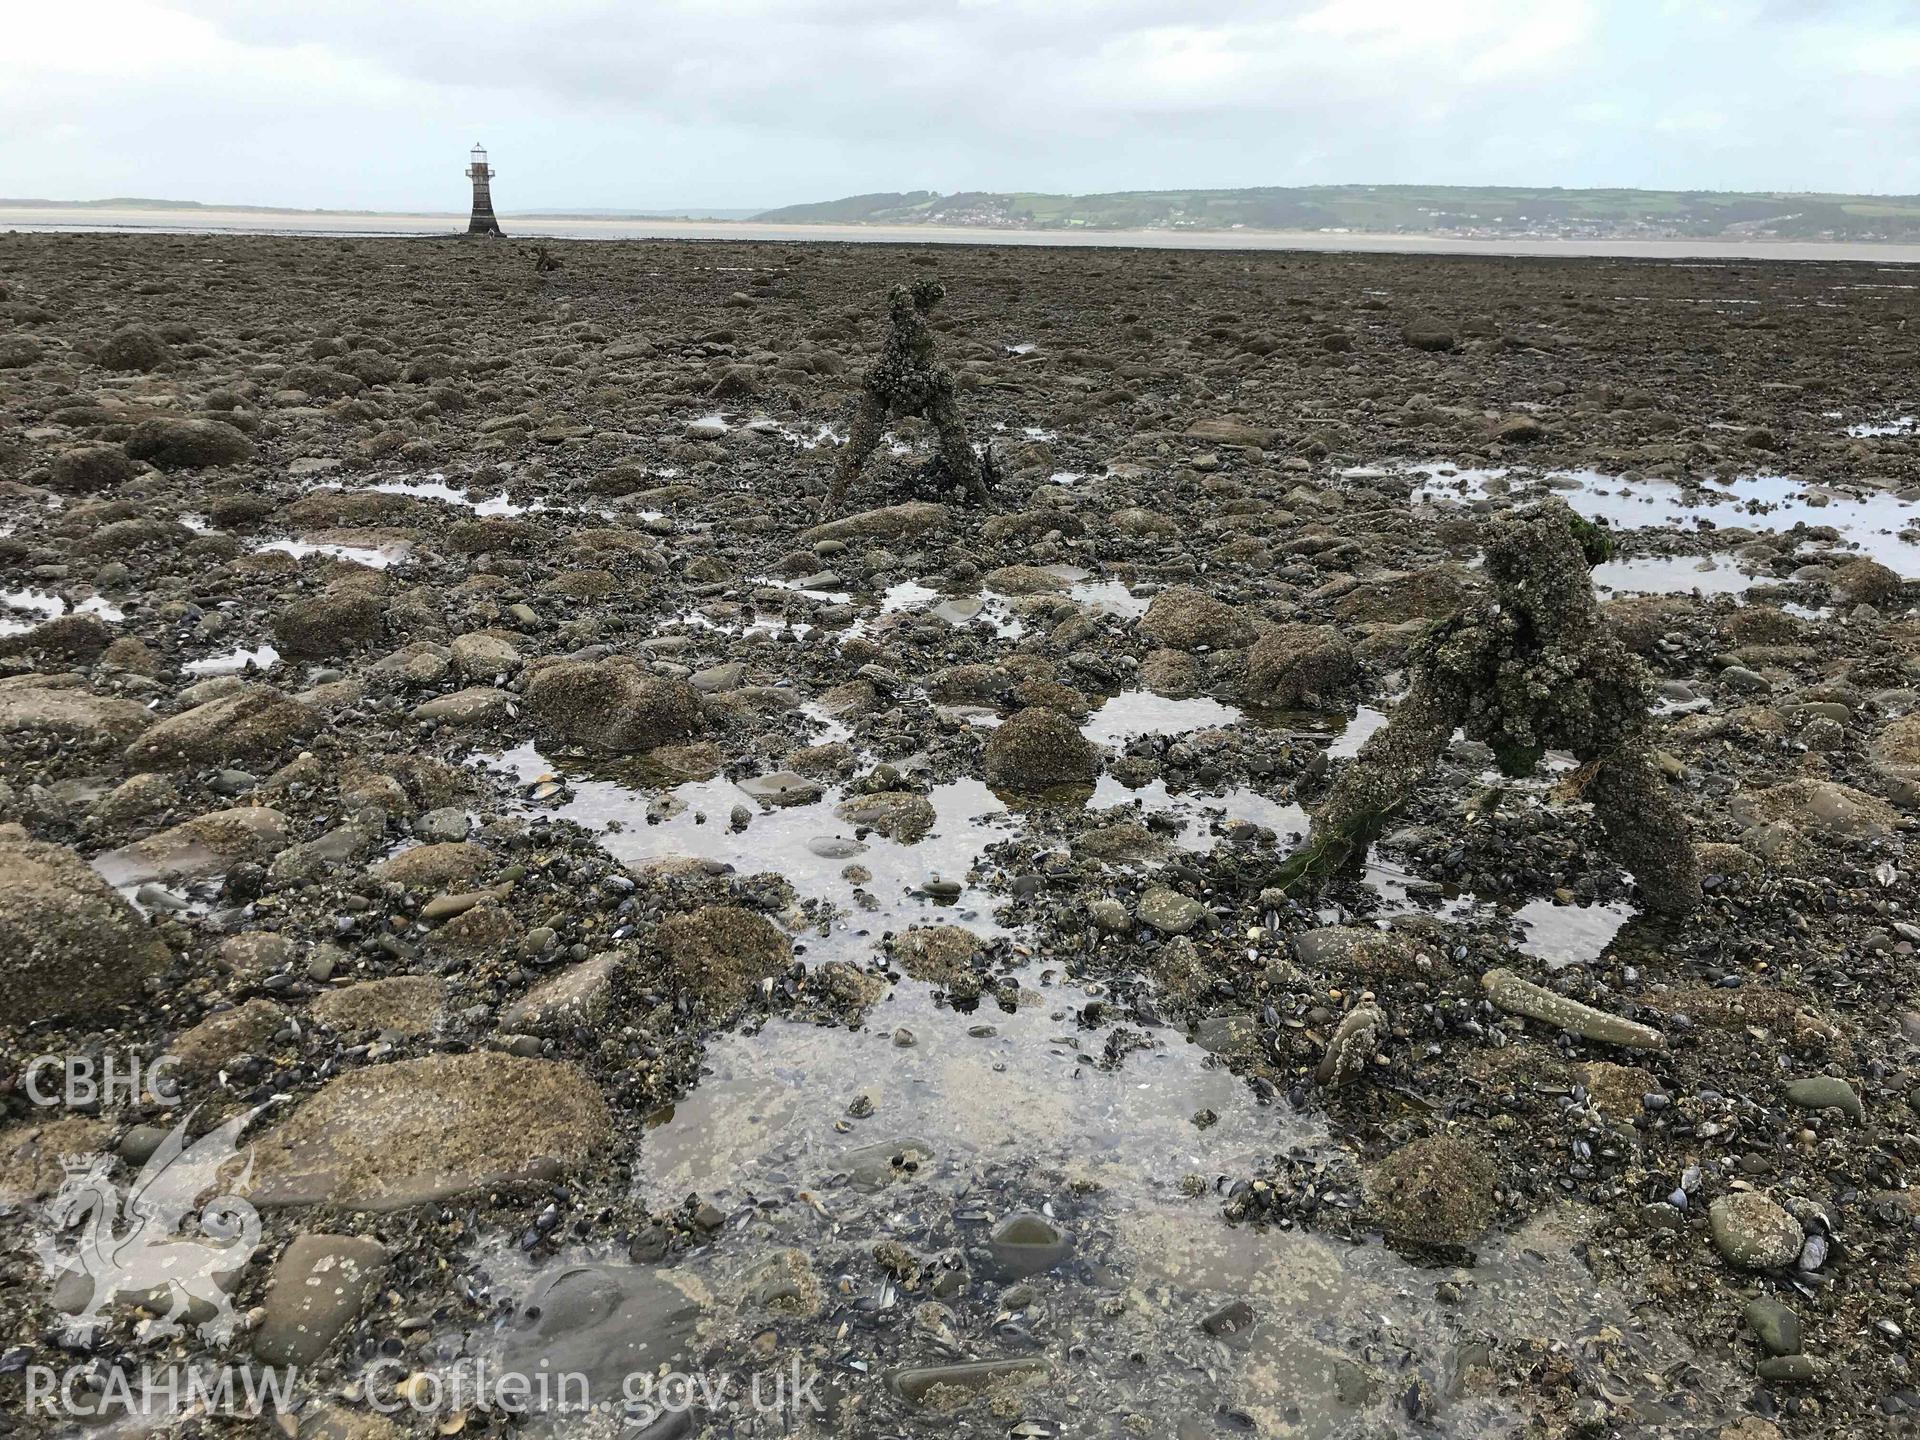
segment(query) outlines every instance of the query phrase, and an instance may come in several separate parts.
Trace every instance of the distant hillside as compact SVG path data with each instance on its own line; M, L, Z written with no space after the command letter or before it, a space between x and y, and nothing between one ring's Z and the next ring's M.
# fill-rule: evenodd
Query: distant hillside
M1175 191L1140 191L1076 196L1017 192L884 192L763 212L756 220L791 223L938 224L1010 229L1258 229L1470 236L1523 236L1573 238L1753 238L1920 241L1920 196L1487 187L1345 185Z
M935 192L922 190L906 192L880 192L851 196L838 200L788 206L755 214L751 218L757 221L779 223L893 223L897 221L922 221L930 218L924 211L943 199Z

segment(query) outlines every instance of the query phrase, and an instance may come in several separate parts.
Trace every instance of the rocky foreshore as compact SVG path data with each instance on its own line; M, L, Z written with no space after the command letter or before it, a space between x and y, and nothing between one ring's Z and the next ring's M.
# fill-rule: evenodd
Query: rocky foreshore
M197 1359L298 1369L278 1434L376 1437L501 1431L500 1405L426 1397L464 1361L581 1371L600 1384L672 1367L745 1375L805 1362L825 1400L779 1422L799 1434L1885 1436L1920 1425L1914 1341L1920 1248L1920 929L1910 857L1920 796L1920 293L1896 267L726 243L555 243L553 271L511 242L5 235L0 266L0 1367L0 1429L58 1433L29 1388L36 1374ZM1591 767L1544 745L1531 769L1457 734L1353 866L1316 887L1280 883L1336 782L1408 692L1434 627L1489 597L1482 552L1501 517L1550 496L1606 533L1591 577L1608 633L1644 672L1650 764L1697 863L1697 906L1652 905L1595 820ZM937 275L947 296L928 322L968 432L997 478L985 509L925 474L939 439L923 420L895 423L839 508L821 508L897 283ZM88 1228L161 1241L139 1182L202 1134L233 1141L182 1214L224 1186L252 1217L223 1280L168 1324L166 1295ZM177 1094L39 1103L30 1061L164 1065ZM603 1412L559 1434L776 1433L739 1392L674 1420ZM241 1417L195 1414L166 1434L258 1434ZM126 1209L88 1218L76 1158Z

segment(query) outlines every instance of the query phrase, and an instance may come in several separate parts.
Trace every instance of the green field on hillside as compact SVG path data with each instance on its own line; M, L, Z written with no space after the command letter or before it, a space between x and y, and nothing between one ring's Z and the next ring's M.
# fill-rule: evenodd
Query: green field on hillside
M972 225L997 228L1224 229L1355 231L1396 234L1545 235L1575 237L1773 237L1787 239L1920 240L1920 196L1492 187L1346 185L1178 191L1137 191L1077 196L1018 192L886 192L776 209L754 217L768 222Z

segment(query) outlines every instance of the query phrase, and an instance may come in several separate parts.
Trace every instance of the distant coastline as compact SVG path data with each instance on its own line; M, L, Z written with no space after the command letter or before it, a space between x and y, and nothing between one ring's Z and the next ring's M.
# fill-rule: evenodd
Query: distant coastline
M1048 236L1069 244L1085 236L1247 236L1255 247L1267 236L1318 236L1336 247L1352 236L1371 244L1380 236L1415 245L1429 241L1498 242L1789 242L1920 245L1920 195L1392 185L1337 185L1114 192L1078 195L1031 192L876 192L768 209L694 207L543 207L498 209L502 222L526 232L557 236L582 225L667 222L732 223L825 231L851 227L999 236ZM0 216L32 211L98 222L105 216L280 217L296 228L331 232L355 226L413 233L425 228L464 229L467 210L308 209L133 197L86 200L0 199Z
M661 240L800 243L873 243L1381 253L1581 258L1855 261L1906 265L1920 263L1920 243L1800 240L1764 238L1482 237L1430 234L1183 228L1095 229L1002 228L922 223L903 224L746 220L628 215L501 214L506 239ZM392 212L309 210L157 202L27 202L0 200L0 235L12 231L265 235L349 238L450 237L465 230L465 212Z

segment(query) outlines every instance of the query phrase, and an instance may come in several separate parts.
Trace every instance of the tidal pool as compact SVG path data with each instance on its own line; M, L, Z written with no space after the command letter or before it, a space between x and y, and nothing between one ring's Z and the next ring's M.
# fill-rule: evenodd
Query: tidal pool
M1911 494L1876 490L1853 491L1767 474L1741 476L1729 484L1711 481L1689 489L1666 480L1628 480L1589 470L1521 476L1505 470L1429 465L1411 471L1421 479L1412 496L1416 505L1440 501L1477 502L1497 493L1517 502L1554 495L1587 519L1605 521L1614 528L1694 531L1710 527L1777 534L1799 526L1830 527L1839 533L1841 554L1873 558L1907 578L1920 577L1920 546L1907 536L1920 536L1920 513ZM1802 554L1819 553L1811 541L1801 547Z

